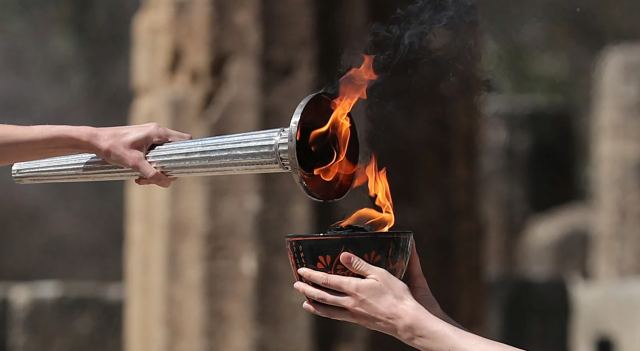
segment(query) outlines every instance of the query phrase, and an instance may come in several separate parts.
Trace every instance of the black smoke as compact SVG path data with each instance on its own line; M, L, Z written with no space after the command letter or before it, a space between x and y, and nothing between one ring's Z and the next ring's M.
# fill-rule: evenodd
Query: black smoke
M376 56L373 66L380 77L369 87L362 120L367 126L364 137L371 151L375 153L381 167L387 167L396 217L395 228L415 230L416 244L434 292L444 309L466 326L478 325L481 313L473 313L480 310L465 305L473 294L473 305L481 305L481 289L470 293L470 288L481 286L482 271L480 263L482 229L479 223L477 203L478 161L478 137L480 129L480 110L479 99L484 89L480 67L480 35L475 2L468 0L427 0L414 2L409 6L396 12L386 23L373 26L365 53ZM372 340L371 349L385 349L381 340ZM395 345L386 349L401 349Z
M405 73L414 74L424 74L421 66L440 67L453 78L463 75L464 71L477 74L478 50L474 46L477 42L477 17L475 1L469 0L418 0L403 8L399 8L387 21L372 24L364 54L375 56L374 68L379 78L373 85L380 85L391 76ZM323 88L327 92L335 95L338 91L338 78L345 74L348 70L361 64L362 56L344 55L342 64L336 79ZM411 86L412 81L421 77L417 75L405 82Z
M469 0L425 0L415 2L404 9L400 9L384 24L373 24L366 53L376 56L375 65L376 72L380 75L388 74L395 69L406 69L408 65L413 65L440 58L446 60L459 53L461 48L470 43L468 33L461 32L460 29L476 25L477 18L474 2Z

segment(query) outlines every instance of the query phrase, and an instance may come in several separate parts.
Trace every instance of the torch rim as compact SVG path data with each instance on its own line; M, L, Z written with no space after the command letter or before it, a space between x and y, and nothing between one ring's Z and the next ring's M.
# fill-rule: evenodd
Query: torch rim
M344 191L334 194L330 197L324 197L320 194L312 189L312 186L305 181L305 172L300 165L298 158L297 136L304 110L312 99L318 96L322 96L331 99L330 95L323 91L318 91L307 96L299 103L294 112L290 123L289 130L288 141L289 163L291 172L295 180L299 185L307 196L314 200L322 202L332 202L340 200L346 196L352 187L355 177L351 177L349 186L345 187ZM349 114L348 116L356 134L354 140L357 140L357 131L353 117ZM359 142L355 145L358 149L358 159L359 157Z

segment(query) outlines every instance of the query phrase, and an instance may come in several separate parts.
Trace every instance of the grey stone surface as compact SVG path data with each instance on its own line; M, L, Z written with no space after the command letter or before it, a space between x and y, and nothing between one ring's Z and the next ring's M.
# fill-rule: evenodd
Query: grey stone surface
M640 334L638 330L640 323L640 278L635 277L620 281L606 281L590 282L576 281L570 284L569 289L571 298L570 351L598 350L595 345L608 343L612 346L611 350L622 351L637 351L640 344Z
M130 93L128 82L130 20L138 0L88 0L78 1L56 0L2 0L0 5L0 105L2 109L0 123L21 124L63 124L104 126L124 124L129 107ZM10 167L0 167L0 192L4 195L0 206L0 217L2 240L0 247L0 281L22 281L36 279L102 280L120 280L122 269L122 183L118 182L18 186L12 182Z
M611 47L603 53L595 80L592 130L593 148L592 154L593 180L593 202L595 218L595 236L590 265L597 279L610 279L618 277L634 276L640 274L640 110L640 44L627 44Z
M585 277L587 273L587 259L592 230L592 212L587 205L580 203L571 203L534 216L528 220L517 247L516 253L517 273L521 276L540 281L544 280L561 279L566 277L579 276Z
M6 351L87 351L116 351L122 349L121 342L122 298L121 283L66 283L55 281L44 282L18 283L6 286L6 326Z
M482 171L480 192L481 210L487 227L486 260L488 275L493 278L512 273L517 260L516 247L528 219L532 215L544 212L575 199L578 192L575 158L575 135L571 121L571 115L562 101L544 96L511 94L492 94L487 96L484 106L484 114L481 121L481 152L480 163Z

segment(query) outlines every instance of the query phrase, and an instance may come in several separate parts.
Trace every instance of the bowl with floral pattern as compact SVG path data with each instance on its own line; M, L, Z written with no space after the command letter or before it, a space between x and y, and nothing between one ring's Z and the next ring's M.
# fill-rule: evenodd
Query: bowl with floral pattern
M297 273L298 269L304 267L327 273L345 276L356 276L356 274L347 269L340 261L339 257L344 252L349 252L361 258L372 265L383 268L401 280L406 270L412 249L413 239L413 232L407 231L372 232L362 231L360 232L341 232L322 234L291 234L286 237L286 242L290 263L296 280L303 280Z

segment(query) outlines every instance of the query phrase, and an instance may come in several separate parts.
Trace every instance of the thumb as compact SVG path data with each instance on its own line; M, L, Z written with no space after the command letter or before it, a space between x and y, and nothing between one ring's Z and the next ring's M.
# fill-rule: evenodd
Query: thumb
M132 164L131 168L140 173L145 180L144 184L155 184L165 188L169 187L171 183L170 179L160 171L155 168L142 156L133 164Z
M340 260L345 267L351 271L361 276L366 277L370 276L376 273L379 268L368 263L362 259L348 252L343 252L340 257Z

